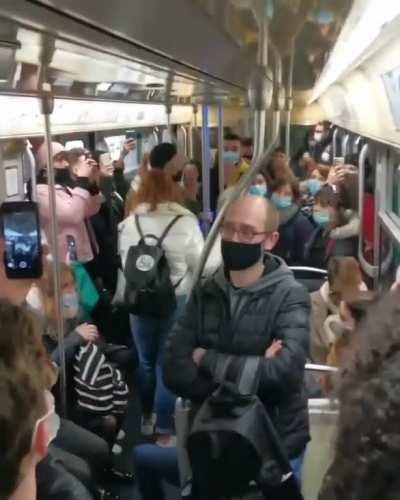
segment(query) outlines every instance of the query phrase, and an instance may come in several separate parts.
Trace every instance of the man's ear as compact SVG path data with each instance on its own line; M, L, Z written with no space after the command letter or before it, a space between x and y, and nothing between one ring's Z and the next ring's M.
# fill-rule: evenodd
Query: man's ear
M279 232L275 231L276 232L271 233L265 241L264 246L265 250L270 251L275 247L279 239Z
M48 450L49 436L49 425L46 419L45 421L40 422L37 428L37 431L34 437L34 441L32 444L32 450L38 462L46 455Z

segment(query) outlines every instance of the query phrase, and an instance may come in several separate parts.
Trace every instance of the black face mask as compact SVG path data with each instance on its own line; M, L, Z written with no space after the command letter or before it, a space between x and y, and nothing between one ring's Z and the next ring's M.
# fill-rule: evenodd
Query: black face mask
M54 170L55 174L55 183L62 185L68 186L72 186L73 184L73 180L72 180L69 168L59 168Z
M262 248L261 243L245 243L229 241L222 239L221 244L222 257L227 271L238 271L246 269L254 265L261 260L262 252Z

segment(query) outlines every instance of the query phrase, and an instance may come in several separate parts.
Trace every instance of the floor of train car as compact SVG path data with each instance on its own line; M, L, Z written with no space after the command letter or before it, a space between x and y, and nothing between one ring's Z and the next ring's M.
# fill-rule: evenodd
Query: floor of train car
M108 489L119 497L119 500L143 500L134 481L130 482L115 481L107 485L106 485ZM134 435L137 443L141 442L145 443L146 439L142 436L140 432L141 410L139 401L137 397L133 397L130 402L132 414L132 417L129 421L129 426L128 431ZM166 500L179 500L179 490L165 483Z

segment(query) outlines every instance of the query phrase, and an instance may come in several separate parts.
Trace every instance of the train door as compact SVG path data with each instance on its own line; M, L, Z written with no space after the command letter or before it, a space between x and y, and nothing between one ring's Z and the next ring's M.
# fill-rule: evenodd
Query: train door
M380 159L381 166L378 181L379 181L378 188L380 192L379 214L379 231L377 235L376 247L378 266L378 274L380 285L386 288L395 280L397 270L400 265L400 151L381 146Z

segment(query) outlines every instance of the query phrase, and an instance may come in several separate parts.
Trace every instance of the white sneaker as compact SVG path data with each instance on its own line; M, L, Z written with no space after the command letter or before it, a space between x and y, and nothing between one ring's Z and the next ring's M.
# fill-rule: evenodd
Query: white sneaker
M142 435L147 436L152 436L154 433L155 426L156 420L156 416L157 415L153 414L150 416L142 416L141 427L141 431Z

